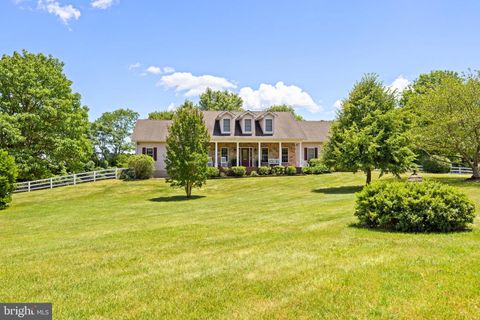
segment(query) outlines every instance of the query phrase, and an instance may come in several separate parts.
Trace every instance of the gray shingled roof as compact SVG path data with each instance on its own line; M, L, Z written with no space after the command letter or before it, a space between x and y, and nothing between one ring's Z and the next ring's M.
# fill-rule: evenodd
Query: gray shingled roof
M220 135L218 116L221 112L217 111L204 111L204 119L208 130L211 136L217 140L227 140L232 138L243 140L253 139L270 140L296 140L316 142L326 141L331 124L331 121L297 121L290 112L275 112L274 126L274 130L273 134L264 134L256 120L255 131L254 135L245 135L241 133L239 124L235 121L234 129L231 135ZM172 121L168 120L150 120L142 119L137 121L131 140L138 142L165 142L168 132L168 127ZM232 112L236 118L244 112ZM264 114L264 112L252 112L258 117Z

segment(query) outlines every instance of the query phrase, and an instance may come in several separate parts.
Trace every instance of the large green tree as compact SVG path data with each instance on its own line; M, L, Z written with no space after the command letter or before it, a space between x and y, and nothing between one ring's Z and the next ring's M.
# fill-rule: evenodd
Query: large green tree
M133 146L130 137L139 114L131 109L118 109L114 111L103 113L99 118L92 123L92 139L94 143L94 147L99 159L105 162L110 166L117 165L117 160L120 155L127 153L133 150Z
M150 112L148 115L148 119L153 120L172 120L174 115L174 111L153 111L155 112Z
M242 111L243 99L237 94L232 92L226 91L219 91L208 88L200 97L199 102L199 108L204 111Z
M341 169L355 172L359 170L365 172L367 185L371 182L371 177L373 169L381 169L381 174L390 172L397 175L408 170L415 156L411 149L410 128L408 114L404 110L397 108L394 94L385 89L377 75L367 74L352 89L347 99L343 101L342 106L331 129L330 138L324 149L324 159L329 165Z
M200 187L206 182L207 176L208 152L210 137L203 120L203 115L201 111L193 105L190 101L186 101L175 113L172 124L169 128L169 131L167 139L165 163L169 178L167 181L174 187L184 187L187 197L191 197L192 187Z
M409 100L410 106L416 109L422 120L421 125L417 126L414 131L417 143L422 149L450 156L458 156L471 167L473 172L472 179L480 179L480 172L479 168L480 160L480 73L474 73L460 77L452 75L444 78L440 83L421 94L413 95Z
M293 107L284 104L282 105L273 105L265 110L265 111L276 112L288 112L292 113L296 120L300 121L304 120L302 116L297 114L296 113Z
M7 150L9 154L15 157L19 173L19 179L24 180L41 178L61 173L82 170L92 153L92 147L89 136L88 108L81 105L80 95L72 91L72 83L63 72L63 63L54 57L41 54L35 54L25 51L21 53L15 52L10 56L4 54L0 60L0 148Z

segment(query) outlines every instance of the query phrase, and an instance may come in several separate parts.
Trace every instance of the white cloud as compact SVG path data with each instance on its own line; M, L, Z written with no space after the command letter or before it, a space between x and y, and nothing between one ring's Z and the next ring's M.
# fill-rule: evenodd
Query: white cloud
M146 72L153 74L161 74L162 72L161 68L156 66L149 66L146 70Z
M398 96L409 86L411 82L407 79L401 75L400 75L393 81L391 85L387 86L386 87L388 91L392 92L396 92L397 97Z
M164 73L174 73L175 71L176 70L172 67L167 67L169 66L163 68L163 70Z
M114 1L115 0L94 0L91 2L91 6L94 8L101 9L106 9L113 5Z
M170 103L167 107L167 111L173 111L177 109L176 105L172 102L173 103Z
M342 107L342 100L336 100L334 104L333 103L334 108L339 109L343 108Z
M240 90L239 94L242 98L244 102L244 108L251 110L262 110L272 105L285 104L292 106L294 108L305 108L312 113L316 113L322 110L321 106L314 102L311 96L300 88L294 85L286 85L282 82L277 82L275 86L268 84L260 84L259 89L255 90L249 87L245 87Z
M224 78L210 75L195 76L190 73L186 72L176 72L169 75L164 75L161 79L157 84L159 86L163 86L167 88L174 88L176 92L185 92L184 95L187 96L197 96L201 94L208 88L215 90L223 90L232 88L236 88L236 85Z
M73 19L78 20L81 15L80 11L71 5L60 5L59 1L51 0L38 0L38 6L39 8L57 16L61 19L64 24L68 25L69 20Z
M135 63L130 65L129 65L128 69L131 70L133 70L138 68L142 65L138 62Z

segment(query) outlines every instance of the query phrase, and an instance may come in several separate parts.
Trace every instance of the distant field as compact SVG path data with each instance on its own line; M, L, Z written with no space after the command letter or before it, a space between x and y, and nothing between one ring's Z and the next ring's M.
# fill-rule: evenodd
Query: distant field
M477 218L473 231L449 234L407 234L372 231L353 227L354 194L364 182L363 174L338 173L329 175L212 180L203 189L194 191L196 198L185 201L181 190L172 189L161 179L137 182L109 181L15 195L12 207L0 213L0 302L53 302L54 319L364 319L478 319L480 315L480 224ZM465 176L440 175L429 177L460 186L480 208L480 184L462 182Z

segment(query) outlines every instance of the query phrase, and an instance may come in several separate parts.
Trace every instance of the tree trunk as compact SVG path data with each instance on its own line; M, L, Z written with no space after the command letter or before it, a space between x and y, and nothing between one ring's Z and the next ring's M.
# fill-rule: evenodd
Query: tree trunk
M367 168L365 172L366 174L366 183L368 186L371 182L372 175L371 170L369 167L368 170Z
M472 171L473 173L471 179L474 180L480 180L480 173L479 166L477 162L474 162L472 167Z
M191 194L192 186L190 182L188 182L185 187L186 195L187 198L190 198L191 196Z

